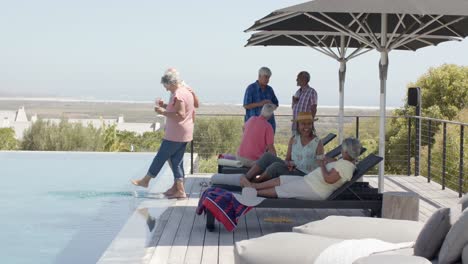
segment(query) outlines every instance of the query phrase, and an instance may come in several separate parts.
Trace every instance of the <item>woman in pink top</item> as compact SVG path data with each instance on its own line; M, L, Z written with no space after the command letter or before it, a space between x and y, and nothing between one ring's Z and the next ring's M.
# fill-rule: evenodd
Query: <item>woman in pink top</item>
M174 175L174 185L163 194L171 198L186 198L186 195L183 183L184 177L183 158L187 143L192 141L194 124L193 119L195 109L194 104L194 96L183 84L176 71L167 71L162 77L161 82L166 89L171 92L171 101L166 105L161 99L155 109L156 112L166 117L165 135L160 147L146 175L142 178L138 180L132 180L133 184L143 187L148 187L150 180L155 178L165 163L168 160Z

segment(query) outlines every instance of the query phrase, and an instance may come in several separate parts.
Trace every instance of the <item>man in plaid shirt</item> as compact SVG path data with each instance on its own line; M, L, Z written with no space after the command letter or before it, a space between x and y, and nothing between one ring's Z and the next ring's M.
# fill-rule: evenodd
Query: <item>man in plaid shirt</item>
M292 98L293 119L296 119L297 114L300 112L312 112L313 117L314 119L317 111L317 104L318 96L316 90L308 85L310 78L310 74L305 71L301 71L298 75L296 81L298 86L300 87ZM296 126L293 122L292 127L293 134L296 130Z

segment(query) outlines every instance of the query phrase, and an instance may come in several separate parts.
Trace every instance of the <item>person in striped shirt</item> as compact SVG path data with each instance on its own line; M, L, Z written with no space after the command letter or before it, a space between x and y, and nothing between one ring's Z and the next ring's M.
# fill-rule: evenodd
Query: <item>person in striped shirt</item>
M309 86L310 74L306 71L301 71L297 76L296 80L297 84L300 88L296 92L292 99L293 119L296 119L298 112L311 112L314 119L317 111L317 103L318 97L317 93L315 89ZM293 122L292 127L293 135L296 131L296 126Z

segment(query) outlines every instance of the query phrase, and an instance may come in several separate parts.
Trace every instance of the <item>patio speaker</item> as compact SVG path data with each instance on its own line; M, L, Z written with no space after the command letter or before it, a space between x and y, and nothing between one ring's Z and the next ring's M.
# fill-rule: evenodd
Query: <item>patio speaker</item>
M418 87L412 87L408 89L408 97L407 102L409 106L419 106L420 104L419 99L420 101L420 88Z

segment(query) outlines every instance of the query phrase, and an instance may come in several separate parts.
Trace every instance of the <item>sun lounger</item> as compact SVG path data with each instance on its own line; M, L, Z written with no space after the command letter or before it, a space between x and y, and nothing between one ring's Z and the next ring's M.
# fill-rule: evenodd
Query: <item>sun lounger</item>
M241 173L245 173L250 169L247 167L234 167L230 166L218 165L218 173L232 174ZM333 140L336 136L336 134L330 133L328 135L321 139L322 143L324 146ZM340 150L338 154L341 152L341 148Z
M288 199L280 198L276 199L272 198L265 199L263 202L256 206L258 208L310 208L314 209L319 208L332 208L355 209L362 209L369 210L371 216L376 216L380 217L382 205L382 195L375 189L370 187L365 184L359 184L354 187L352 187L354 183L366 173L370 169L384 159L372 153L358 163L351 179L336 190L325 200L310 200ZM214 231L214 216L209 212L207 212L206 228L210 231Z
M246 173L241 173L235 172L237 173L222 173L225 174L238 174L236 175L232 175L233 177L234 178L229 177L229 179L225 178L212 178L212 186L235 192L241 192L242 189L239 184L240 183L240 174L244 174ZM336 158L341 154L342 146L340 145L331 150L324 155L329 158ZM370 184L361 182L356 182L356 183L351 186L354 187L362 189L368 189ZM361 147L360 155L362 155L367 149L363 147ZM236 181L239 182L238 184L235 184ZM224 180L228 181L226 182L222 181Z

